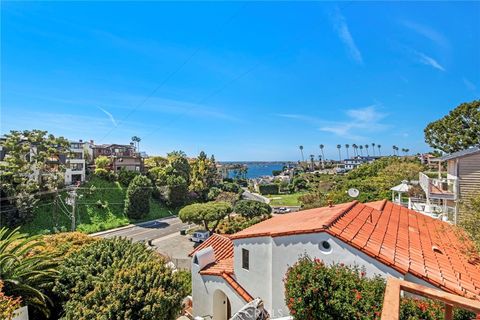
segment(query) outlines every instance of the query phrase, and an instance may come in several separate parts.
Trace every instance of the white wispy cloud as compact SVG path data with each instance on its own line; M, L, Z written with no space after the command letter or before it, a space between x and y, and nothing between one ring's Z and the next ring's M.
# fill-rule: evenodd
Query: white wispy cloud
M328 121L313 116L298 114L277 114L279 117L301 121L317 126L320 131L328 132L340 137L356 140L361 140L366 138L363 135L364 133L375 132L383 130L388 127L380 121L388 115L379 111L379 104L375 104L366 107L349 109L345 111L346 120L342 121Z
M105 109L101 107L96 107L100 110L107 115L114 126L117 127L117 122L111 113L106 110Z
M421 52L416 51L414 50L413 52L418 62L422 63L422 64L430 66L438 70L442 71L446 71L444 67L437 61L433 58Z
M476 91L476 85L467 79L468 78L463 77L463 82L467 88L468 90L472 91Z
M339 37L346 47L352 59L361 64L363 61L362 55L357 46L351 34L347 23L345 17L341 13L338 6L331 15L333 26Z
M415 32L420 35L430 40L438 45L445 47L446 47L450 44L449 43L445 36L443 35L439 32L428 26L417 23L412 21L407 20L403 20L399 22L404 26Z

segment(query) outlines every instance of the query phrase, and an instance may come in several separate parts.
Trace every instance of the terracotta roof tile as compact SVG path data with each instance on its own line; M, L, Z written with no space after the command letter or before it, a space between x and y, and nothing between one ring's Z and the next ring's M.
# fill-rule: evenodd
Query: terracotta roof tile
M480 299L480 288L476 286L480 277L480 266L469 262L469 256L466 251L471 245L467 240L462 240L458 230L452 225L416 212L384 200L384 204L380 207L379 202L363 204L357 203L354 208L344 214L326 231L336 237L388 265L404 274L409 273L453 293L470 296ZM369 222L373 220L373 229ZM380 212L377 208L382 208Z
M330 225L343 214L352 208L358 202L354 201L349 203L341 204L330 207L316 208L277 216L254 225L235 234L231 235L231 239L235 239L266 236L275 236L299 234L317 232L321 231Z

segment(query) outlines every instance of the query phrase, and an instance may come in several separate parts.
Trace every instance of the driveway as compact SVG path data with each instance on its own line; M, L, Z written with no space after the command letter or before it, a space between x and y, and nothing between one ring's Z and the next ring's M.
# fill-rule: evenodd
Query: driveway
M156 251L165 256L174 263L177 268L182 269L191 270L191 259L188 255L195 248L195 243L190 241L190 235L181 236L178 232L165 237L154 240L152 244Z
M171 217L167 218L159 219L138 224L127 228L123 228L109 232L105 232L98 235L98 236L103 238L122 237L130 239L134 242L153 240L177 233L182 229L188 228L188 224L184 223L177 217Z

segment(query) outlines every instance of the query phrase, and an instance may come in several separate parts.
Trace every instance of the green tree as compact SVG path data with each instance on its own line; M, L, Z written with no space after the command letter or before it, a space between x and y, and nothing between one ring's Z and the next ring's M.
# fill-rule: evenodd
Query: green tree
M142 244L138 243L134 244L124 239L110 239L97 241L83 248L75 254L67 256L59 267L59 277L56 283L54 290L63 306L64 312L63 319L173 319L177 316L181 308L182 299L188 294L189 284L185 283L185 275L181 272L174 272L165 265L165 261L155 252L149 250Z
M144 176L136 176L132 181L128 187L126 194L125 203L125 214L129 217L134 219L138 219L144 217L150 210L150 200L152 189L151 180Z
M209 159L206 154L202 151L197 158L192 161L191 166L191 173L190 190L198 194L201 198L205 200L207 199L208 191L209 189L217 184L219 176L216 167L216 162L213 156Z
M235 212L242 215L243 217L251 219L251 218L258 217L268 216L272 213L272 208L267 204L262 202L251 200L241 200L236 203L234 210Z
M184 222L186 222L198 224L202 224L207 231L214 232L222 219L232 212L232 207L229 203L225 202L209 202L205 203L201 203L193 204L187 206L183 208L179 211L179 218ZM212 224L211 228L208 224Z
M450 153L465 149L480 143L480 100L476 100L468 103L463 103L458 106L447 115L440 119L429 124L424 130L426 143L430 145L432 148L440 150L447 153Z
M69 151L69 141L62 137L57 137L40 130L10 131L0 143L6 152L4 160L0 162L0 182L1 198L8 198L0 207L3 222L12 227L33 219L33 210L38 200L38 191L52 191L61 186L63 182L63 174L65 170L65 159Z
M480 193L466 198L461 205L461 214L459 218L459 226L464 229L471 238L475 244L478 252L480 252Z
M33 312L37 311L47 316L49 315L49 307L52 303L46 292L49 285L53 283L57 275L56 264L51 255L41 253L33 254L35 251L44 246L43 242L39 241L37 237L28 238L24 235L18 232L18 228L13 230L2 228L0 231L0 278L4 286L3 291L6 295L21 298L23 303L29 306Z

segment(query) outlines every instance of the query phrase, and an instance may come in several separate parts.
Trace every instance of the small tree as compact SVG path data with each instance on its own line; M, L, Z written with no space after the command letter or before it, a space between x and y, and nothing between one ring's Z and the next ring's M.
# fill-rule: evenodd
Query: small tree
M155 252L149 250L141 243L132 244L130 240L120 239L110 239L97 241L68 256L62 263L59 269L60 274L54 290L63 306L65 319L146 319L175 319L181 308L182 299L188 294L188 280L182 272L174 272L166 265L164 260Z
M240 214L244 217L250 219L256 217L270 216L272 209L268 204L262 202L251 200L241 200L236 203L234 210L236 213Z
M100 156L95 159L95 167L96 171L98 169L110 170L110 160L108 157L104 156Z
M232 208L230 204L226 202L209 202L205 203L198 203L186 206L180 210L179 214L179 218L184 222L194 223L198 224L202 224L206 230L213 233L216 229L221 220L225 218L228 214L232 212ZM211 222L213 225L212 227L208 227Z
M139 219L145 216L150 210L150 199L152 191L150 179L144 176L136 176L129 185L127 190L125 202L125 206L124 210L126 215L130 218Z

